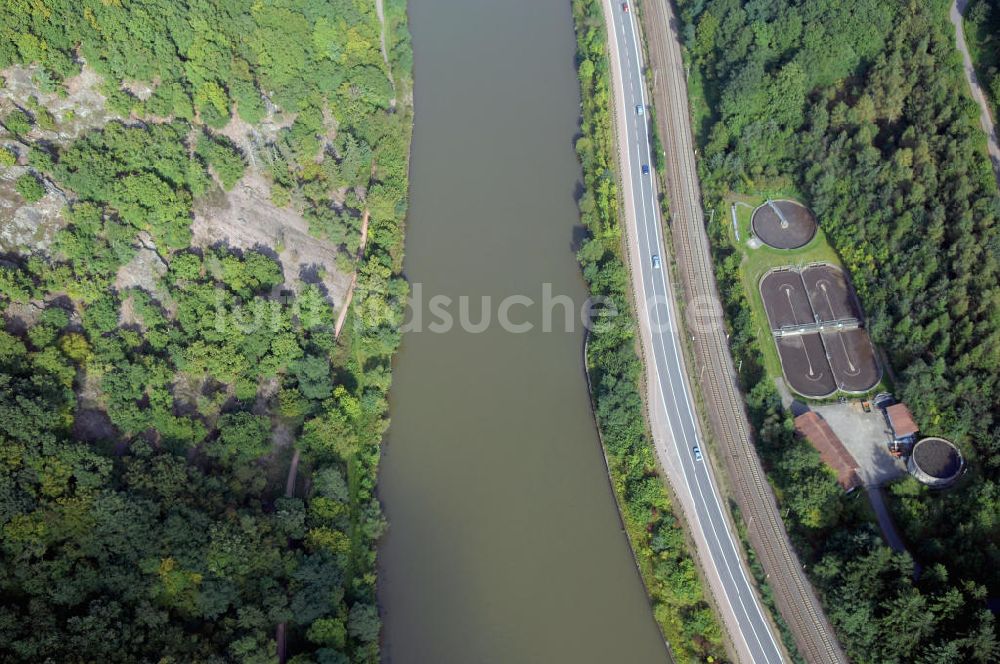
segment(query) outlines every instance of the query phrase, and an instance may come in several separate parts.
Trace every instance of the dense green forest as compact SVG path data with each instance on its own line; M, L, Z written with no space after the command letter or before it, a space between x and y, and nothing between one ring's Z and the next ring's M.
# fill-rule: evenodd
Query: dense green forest
M107 106L121 117L69 141L54 132L71 113L56 117L35 99L26 99L0 117L0 169L18 168L14 205L28 205L55 191L66 197L62 223L49 247L0 255L0 657L3 661L236 662L377 662L380 621L375 601L375 542L385 526L373 490L405 288L401 270L410 129L410 56L404 0L386 0L384 28L372 3L349 0L79 0L40 0L0 5L0 70L31 64L36 87L65 99L70 81L86 66L100 74ZM313 232L354 256L362 213L369 215L368 242L358 269L353 314L339 338L334 337L335 310L322 286L285 273L274 248L192 247L193 208L203 197L224 195L252 168L261 169L276 203L306 217ZM219 131L240 121L253 130L276 117L288 119L248 153ZM161 268L145 272L146 286L120 286L122 267L151 247ZM293 449L302 456L291 497L284 490Z
M675 516L645 425L644 407L640 391L642 367L636 352L636 325L632 315L607 317L589 333L587 347L587 366L595 411L618 505L641 573L653 604L654 615L679 662L723 661L725 655L720 627L708 602L685 533ZM605 28L600 0L573 0L573 10L577 36L577 60L583 105L581 133L575 146L584 171L584 190L579 202L581 217L589 235L577 254L592 295L611 301L618 312L631 311L629 276L624 261L622 229L619 224L617 182L611 115L611 86Z
M793 436L789 414L783 412L774 384L764 375L738 271L739 254L728 247L724 224L713 224L719 280L762 454L793 538L851 660L859 662L990 662L1000 656L995 618L986 603L1000 594L1000 295L1000 199L985 152L985 141L961 71L945 2L854 0L789 1L679 0L683 36L692 66L693 106L701 112L696 127L703 148L700 169L707 205L728 218L720 203L731 191L753 193L792 188L802 192L851 274L869 319L869 329L895 370L897 393L910 405L925 433L956 440L970 463L970 471L954 489L936 493L907 478L889 487L892 506L913 557L891 553L856 498L841 496L813 450Z
M967 45L977 71L977 76L991 103L994 121L998 118L1000 111L1000 0L969 0L964 16L964 23Z

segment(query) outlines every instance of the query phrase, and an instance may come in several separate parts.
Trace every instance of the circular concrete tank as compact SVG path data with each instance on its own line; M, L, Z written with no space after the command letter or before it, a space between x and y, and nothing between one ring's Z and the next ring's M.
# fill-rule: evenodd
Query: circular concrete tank
M806 207L796 202L788 200L768 200L753 211L751 219L752 233L764 243L775 249L790 250L801 248L810 242L817 233L817 222L811 211Z
M950 485L959 477L964 466L964 461L960 452L954 444L942 438L931 437L920 440L916 443L908 460L907 465L910 473L923 483L933 487L942 488Z

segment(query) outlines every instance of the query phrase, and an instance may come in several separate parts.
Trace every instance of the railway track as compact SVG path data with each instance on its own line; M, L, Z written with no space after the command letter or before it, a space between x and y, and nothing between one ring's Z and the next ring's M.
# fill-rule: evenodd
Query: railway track
M839 664L848 662L791 547L771 489L753 445L753 437L729 349L720 300L717 291L694 161L694 149L687 104L686 75L673 25L675 21L667 0L648 0L642 6L651 63L655 73L654 97L666 154L666 187L670 202L675 258L681 275L687 314L709 307L711 316L686 321L693 340L698 382L706 403L711 427L725 460L727 473L747 525L748 533L774 592L777 605L794 636L801 654L812 664Z

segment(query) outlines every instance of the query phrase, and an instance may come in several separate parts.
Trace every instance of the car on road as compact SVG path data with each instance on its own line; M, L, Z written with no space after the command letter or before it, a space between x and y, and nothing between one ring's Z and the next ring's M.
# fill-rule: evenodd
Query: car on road
M694 446L692 449L695 460L699 462L703 461L703 456L699 446Z
M627 2L623 2L622 5L622 10L624 13L628 13L629 9L628 3Z
M636 105L635 110L637 115L639 116L643 116L644 114L644 109L643 105L639 104L640 105Z
M641 169L642 174L647 176L650 172L649 165L647 164L642 164Z
M653 269L660 269L660 258L658 254L654 254L652 257L652 265Z

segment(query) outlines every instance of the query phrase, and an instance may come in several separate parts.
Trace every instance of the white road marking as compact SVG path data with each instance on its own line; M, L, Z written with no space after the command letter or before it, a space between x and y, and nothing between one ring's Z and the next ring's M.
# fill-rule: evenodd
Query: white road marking
M663 387L664 384L654 352L653 366L658 382L657 386L666 415L667 423L676 449L681 459L681 468L689 493L694 502L694 495L691 485L691 481L684 463L683 457L670 415ZM645 236L647 248L649 245L649 224L646 206L651 199L656 222L653 226L655 246L659 248L662 244L660 233L658 213L656 209L657 202L655 192L655 184L651 184L651 196L647 197L645 184L640 173L640 187L642 194L642 213L646 231ZM761 653L768 662L772 659L766 651L743 599L744 593L742 589L737 583L729 563L724 560L727 573L733 583L732 589L736 591L739 601ZM695 442L698 442L696 423L690 402L691 398L686 381L681 380L686 403L686 407L692 425ZM739 554L728 528L726 526L725 531L732 553L736 556L737 566L744 582L749 589L749 582L744 571ZM640 150L644 145L647 160L651 161L650 147L648 137L648 128L643 124L646 140L641 142L637 122L635 133L635 140ZM716 508L720 515L724 514L707 464L703 464L706 470L706 474ZM633 34L633 50L636 60L641 64L641 55L638 51L638 39L634 24L629 23ZM672 337L670 347L678 369L682 366L676 340ZM634 103L635 99L634 81L631 69L632 62L631 53L626 52L629 68L630 88ZM721 553L724 545L713 520L708 520L717 544ZM751 591L754 607L764 626L769 627L756 597ZM668 297L674 297L665 275L661 271L661 284ZM703 508L710 515L708 503L701 485L697 485ZM676 413L682 412L676 394L671 385L671 394ZM772 645L780 660L780 651L768 627L767 632ZM671 309L668 302L667 307L667 316L670 331L674 329ZM643 278L643 291L648 299L646 285L646 268L640 267ZM628 145L629 163L629 182L632 183L631 170L632 145ZM663 338L664 333L660 331L660 349L666 354L667 346ZM721 571L719 565L710 550L709 555L718 575ZM690 439L685 427L681 426L681 432L690 448ZM639 89L640 102L645 106L644 89L640 84ZM651 327L652 325L648 307L644 307L644 314ZM663 329L661 324L658 306L655 313L659 330ZM751 645L741 629L741 636L749 649ZM726 600L732 611L734 608L727 592ZM638 214L636 214L636 232L642 237L639 233ZM690 174L685 172L687 184L690 184ZM705 532L704 524L698 519L700 528ZM690 460L692 452L689 448L688 453ZM615 37L614 31L610 31L611 36ZM626 97L625 108L629 105ZM624 37L624 26L622 32Z

